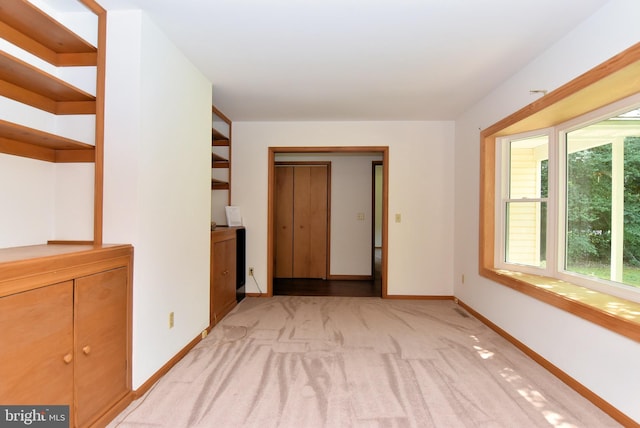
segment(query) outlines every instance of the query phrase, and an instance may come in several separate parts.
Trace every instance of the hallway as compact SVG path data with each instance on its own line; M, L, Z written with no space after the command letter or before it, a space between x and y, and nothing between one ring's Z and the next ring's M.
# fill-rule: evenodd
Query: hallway
M330 296L353 297L381 297L381 249L376 247L375 252L374 275L374 280L330 280L299 278L274 278L273 289L273 295L306 296Z

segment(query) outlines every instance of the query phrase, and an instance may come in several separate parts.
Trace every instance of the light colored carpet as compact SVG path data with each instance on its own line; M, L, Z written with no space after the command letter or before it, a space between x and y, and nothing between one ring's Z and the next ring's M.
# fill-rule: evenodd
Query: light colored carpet
M305 427L607 427L620 425L451 301L405 301L368 298L279 296L268 299L247 298L144 396L130 405L109 427L204 427Z

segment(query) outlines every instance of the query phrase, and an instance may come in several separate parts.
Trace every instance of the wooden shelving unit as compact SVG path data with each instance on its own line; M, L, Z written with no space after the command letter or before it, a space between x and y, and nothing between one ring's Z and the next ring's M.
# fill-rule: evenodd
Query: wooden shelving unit
M24 105L25 112L33 108L56 115L90 115L95 117L94 145L44 131L51 126L43 122L43 128L8 121L6 117L0 116L0 153L57 163L83 162L95 164L94 190L93 204L94 208L94 232L93 241L99 245L102 241L102 150L104 122L103 118L106 11L93 0L77 0L88 12L96 15L97 47L90 43L43 10L26 0L1 0L0 5L0 37L17 47L0 51L0 96L16 101ZM60 78L55 70L69 67L94 67L96 76L96 95L90 94ZM37 59L47 62L53 66L42 65ZM32 54L37 60L30 60Z
M82 66L98 66L98 49L93 46L41 10L25 0L3 0L0 4L0 36L22 49L58 67ZM0 95L41 110L58 115L95 115L97 111L97 101L96 97L4 51L0 51ZM52 134L2 120L0 124L0 152L52 162L95 162L95 148L90 145Z
M215 129L212 128L212 145L215 146L229 146L230 144L230 138L225 136L219 131Z
M230 163L229 160L215 153L212 153L212 168L229 168Z
M95 147L91 145L46 132L26 127L10 122L5 121L0 119L0 152L14 155L52 162L94 162L95 152Z
M213 180L212 178L212 190L229 190L229 183L224 181L219 180L214 178Z
M0 401L9 404L45 403L70 405L69 426L105 426L133 400L131 383L132 249L130 245L102 245L102 226L104 111L104 82L106 11L94 0L77 0L96 17L97 46L92 45L27 0L0 0L0 37L16 46L0 52L0 96L13 100L1 100L15 110L0 114L0 153L50 162L82 162L94 164L93 200L81 201L93 204L93 241L50 241L45 244L0 249L0 306L8 321L0 325L0 342L12 344L12 353L7 354L0 389ZM95 117L95 146L41 129L50 129L47 116L33 109L57 115L90 115ZM96 95L92 95L57 77L49 64L57 67L95 67ZM26 114L30 126L8 120L9 114L19 114ZM50 64L31 59L32 55Z
M39 109L55 114L96 114L96 102L95 97L27 63L4 52L0 51L0 95L7 97Z
M22 0L3 0L0 4L0 37L56 66L97 66L97 48L93 46L30 3Z
M223 180L216 178L212 175L212 181L211 186L212 190L223 190L227 191L229 195L226 199L226 205L230 204L230 188L231 166L231 121L221 112L213 106L212 110L213 116L226 123L228 127L228 136L223 134L221 131L212 127L212 169L226 169L228 180Z
M26 0L1 0L0 5L0 36L16 47L0 51L0 96L24 104L24 111L27 115L30 107L58 116L67 115L81 116L88 115L95 117L95 144L90 144L45 131L52 125L43 123L42 130L37 125L8 121L6 116L0 116L0 153L58 163L82 162L95 164L94 191L94 243L100 244L102 240L102 151L104 121L103 117L106 11L93 0L78 0L88 14L95 14L97 47L90 43L43 10ZM96 77L96 95L91 94L60 78L55 70L70 67L94 67ZM54 66L41 65L37 58ZM31 60L33 54L37 59ZM91 21L95 18L87 16Z

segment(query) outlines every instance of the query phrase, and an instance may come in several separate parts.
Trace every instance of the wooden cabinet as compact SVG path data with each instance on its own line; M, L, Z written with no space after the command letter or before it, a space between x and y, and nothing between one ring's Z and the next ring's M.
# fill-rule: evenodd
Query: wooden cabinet
M69 405L73 427L103 426L132 401L131 384L131 277L132 247L127 245L103 246L81 245L43 245L0 250L0 402L7 404Z
M131 276L132 248L128 245L102 245L102 188L104 121L104 82L106 11L94 0L78 0L77 6L45 1L39 8L27 0L1 0L0 5L0 37L7 41L0 50L0 95L12 103L0 115L0 153L57 163L94 163L93 196L85 198L87 204L93 204L93 241L89 244L54 244L0 249L0 404L69 404L73 426L102 426L131 402ZM66 26L63 20L95 40L90 43ZM84 141L69 138L62 133L81 135ZM91 81L95 80L95 88L80 89ZM13 209L10 200L5 208ZM72 16L64 12L70 7Z
M210 307L210 325L212 326L216 324L230 311L234 308L237 302L236 299L236 228L230 228L222 227L211 232L211 260Z

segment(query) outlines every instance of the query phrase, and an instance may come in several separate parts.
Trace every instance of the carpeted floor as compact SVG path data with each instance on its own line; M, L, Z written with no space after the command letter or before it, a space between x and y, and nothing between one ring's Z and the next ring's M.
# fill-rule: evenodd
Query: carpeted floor
M451 301L407 301L370 298L277 296L272 298L247 298L144 396L134 402L109 427L225 428L230 427L282 427L301 428L326 427L617 427L616 422Z

